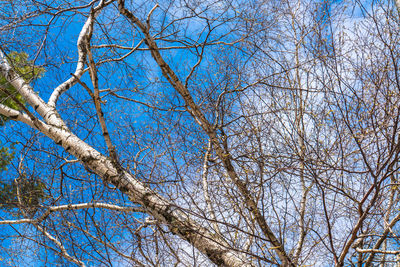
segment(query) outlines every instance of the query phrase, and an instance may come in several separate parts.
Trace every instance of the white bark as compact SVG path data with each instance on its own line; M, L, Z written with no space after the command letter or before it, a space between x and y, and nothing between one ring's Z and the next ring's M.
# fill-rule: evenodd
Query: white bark
M28 125L33 128L35 128L35 127L32 121L27 114L24 113L13 109L6 106L0 103L0 114L4 116L8 117L16 121L19 121L24 123Z
M85 267L86 265L81 261L77 259L69 254L64 246L58 238L50 234L46 229L42 227L37 224L34 224L35 228L41 232L50 240L60 249L60 254L68 260L78 265L78 266Z
M400 251L391 251L387 250L371 249L366 249L356 248L356 251L360 253L372 253L389 254L400 254Z
M209 140L207 149L204 158L203 168L202 179L203 193L205 201L207 205L207 215L209 215L212 221L212 224L215 231L221 236L222 236L221 232L218 225L217 220L209 193L208 184L208 177L209 167L208 163L212 146L211 141Z
M48 104L49 106L54 108L60 96L70 88L77 83L78 79L85 73L85 64L87 51L86 50L87 45L90 41L93 31L93 27L94 21L96 17L100 12L103 7L111 3L113 1L106 1L102 0L92 11L86 22L82 28L78 38L77 44L78 56L78 62L73 76L61 84L56 88L54 90L49 99Z
M187 241L208 257L211 261L220 266L251 266L250 262L245 255L229 248L228 244L191 219L188 214L172 203L146 186L127 171L122 170L118 171L111 160L86 143L68 129L63 121L54 108L47 104L34 92L33 88L22 79L10 66L7 62L6 58L2 52L0 55L0 74L4 76L12 86L13 85L29 104L43 117L44 121L28 119L26 115L22 115L18 112L18 120L32 126L50 138L57 144L63 147L66 151L74 156L103 179L105 183L110 183L117 187L120 191L128 195L133 202L142 205L144 209L161 223L167 225L172 233L178 235L183 239ZM12 114L17 115L14 111L6 109L4 106L0 106L0 113L7 116Z
M118 211L125 212L143 212L143 210L133 207L124 207L116 205L105 203L98 203L94 202L92 203L69 204L67 205L53 206L49 207L39 218L35 219L28 219L10 220L6 220L0 221L0 225L20 224L29 223L39 223L48 217L51 213L60 211L71 210L85 209L92 208L101 208Z

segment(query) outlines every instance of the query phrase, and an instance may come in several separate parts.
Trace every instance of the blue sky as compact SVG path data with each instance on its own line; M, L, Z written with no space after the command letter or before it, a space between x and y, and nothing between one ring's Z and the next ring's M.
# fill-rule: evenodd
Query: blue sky
M169 189L175 184L158 182L200 178L195 169L186 166L187 161L201 161L207 138L188 113L184 113L184 104L180 97L162 76L160 69L151 57L149 51L137 51L123 62L105 64L99 68L100 88L106 102L103 108L112 139L117 148L123 166L134 172L133 158L137 155L144 163L137 168L137 177L163 193L169 193L173 196L183 188ZM50 140L19 123L8 122L0 134L0 141L4 146L16 142L16 156L8 171L0 173L1 181L12 181L17 175L16 170L21 158L24 157L24 172L29 176L44 180L49 184L51 197L45 205L75 203L96 200L124 205L130 202L121 193L105 187L102 181L79 164L68 164L60 169L65 159L72 160L70 156ZM77 58L76 41L88 10L83 8L81 15L69 12L53 19L50 26L45 26L53 17L45 15L31 19L16 30L5 32L0 39L0 44L6 52L23 51L36 58L36 64L44 67L47 71L42 78L31 84L46 102L55 87L70 77L75 68ZM250 63L246 60L253 48L244 44L234 48L223 45L210 46L204 54L203 61L187 86L195 93L195 101L210 107L217 96L226 88L235 87L241 68L245 69ZM59 99L58 110L72 131L101 152L108 154L95 113L94 106L87 92L79 85L75 85ZM208 29L206 23L210 22L210 27L218 26L209 37L210 41L233 30L231 34L221 39L227 43L240 37L244 30L237 28L234 22L221 25L219 20L212 20L211 16L225 6L209 1L199 1L202 7L209 5L209 12L202 14L205 18L179 22L179 31L172 26L165 29L164 39L176 39L172 41L156 40L160 46L179 46L190 38L190 44L200 44L206 37ZM112 241L123 241L126 249L133 249L135 245L128 227L118 226L127 222L134 224L140 215L116 217L114 213L87 210L69 214L67 219L79 224L88 219L87 229L96 233L95 222L99 222L113 237ZM128 46L138 42L143 35L131 30L128 23L119 18L115 7L111 7L97 18L100 26L96 25L92 43L98 45L110 42ZM52 262L57 256L50 250L38 249L29 242L22 246L12 237L0 242L3 246L12 249L22 249L20 261L27 266L46 266L44 262L38 262L35 257ZM196 49L187 50L181 49L168 50L161 52L182 80L186 77L197 60ZM155 33L170 21L183 15L181 7L173 6L165 17L163 12L169 3L165 2L153 13L152 21ZM92 239L62 223L64 220L53 215L62 238L75 241L90 249ZM328 15L340 1L328 1L322 4L315 20L326 22L320 26L326 29L326 43L333 41ZM122 49L98 49L95 53L97 61L111 56L117 57L127 52ZM158 111L130 101L126 101L110 95L108 90L112 90L121 96L161 107ZM136 2L136 11L142 17L155 4L151 1ZM39 7L21 3L17 8L19 14ZM11 227L1 226L3 236L13 235L15 231ZM226 118L238 116L242 112L233 106ZM34 230L15 225L16 230L33 235ZM237 96L233 94L225 100L225 105L232 105ZM278 49L280 40L273 40L268 46ZM101 262L102 247L98 247L98 260L93 266ZM0 250L0 258L8 259L7 250ZM362 16L361 10L353 10L355 19ZM82 79L92 88L89 77L86 73ZM3 13L11 12L11 6L3 5ZM211 122L215 116L212 111L205 114ZM245 79L249 84L255 77L249 75ZM0 214L3 218L11 218L3 210ZM159 166L153 173L152 160ZM267 71L276 72L275 66L269 66ZM86 253L82 250L76 249L77 256ZM227 17L237 15L233 11L227 13ZM259 21L267 14L259 13ZM4 26L5 19L0 20L0 27ZM67 248L72 254L75 250L71 246ZM58 203L50 203L59 197ZM53 1L54 6L62 1ZM168 110L175 107L178 111ZM244 4L240 1L233 4Z
M19 160L26 154L24 161L24 169L28 175L49 183L52 188L48 193L54 195L45 204L51 205L50 201L59 197L62 189L63 197L55 204L76 203L95 200L111 201L115 204L117 198L121 205L127 202L120 193L104 190L104 185L96 176L89 174L80 164L68 164L62 170L49 168L48 164L57 168L63 161L62 157L69 159L74 159L47 138L38 134L19 123L9 122L2 130L0 137L4 145L9 145L9 139L16 143L16 156L8 171L0 174L1 180L10 182L15 178ZM76 15L68 11L65 16L53 18L48 14L27 21L25 26L4 35L0 41L5 52L18 51L28 52L32 59L36 57L35 64L42 66L47 70L42 78L31 84L42 98L47 101L53 89L61 82L69 78L75 67L75 62L77 58L76 41L85 19L84 15ZM187 114L167 112L154 112L143 106L115 98L107 97L108 103L103 106L112 138L119 151L122 162L130 160L137 151L147 145L154 150L162 146L169 146L173 139L178 138L168 125L171 121L182 127L186 127L187 134L183 143L191 144L166 156L178 159L177 164L188 153L198 153L197 146L204 137L192 132L192 127L196 127ZM166 84L158 67L146 51L128 58L125 65L113 63L99 68L101 89L111 89L120 88L119 95L133 98L140 101L154 101L149 103L167 109L174 105L182 106L182 102L171 87ZM103 153L107 152L94 112L94 108L86 91L80 85L76 85L59 99L58 109L70 128L87 142ZM50 263L56 257L50 250L46 251L30 242L24 242L24 250L19 253L18 264L29 266L42 266L47 263L38 261L48 258ZM184 66L179 74L183 79L197 60L193 51L179 49L169 51L165 55L172 66ZM130 45L132 36L117 25L110 25L110 38L123 36L128 40L117 43ZM104 213L88 210L75 212L77 217L92 216L101 223L113 218ZM187 24L186 34L196 37L198 31L202 31L201 22ZM206 53L203 63L200 67L205 69L218 68L214 63L214 55ZM13 238L7 238L1 243L5 248L16 249L15 244L20 244ZM112 22L109 17L115 16L115 10L98 17L99 22L107 24ZM103 39L102 30L96 26L93 42L100 45ZM202 84L188 84L197 88L209 88L210 77L204 76ZM24 234L34 233L35 230L18 225L14 228ZM14 235L14 231L11 227L1 226L3 235ZM77 242L82 244L91 239L82 235L77 237ZM158 26L161 13L157 11L152 15L155 19L154 24ZM160 132L170 137L163 140L152 139ZM162 127L151 122L155 117L164 120ZM161 179L174 180L179 178L160 173ZM28 6L18 8L18 12L25 12L36 7ZM69 229L60 225L59 229L67 238ZM4 249L0 255L5 260L10 257ZM87 73L81 80L91 85ZM134 134L141 138L141 144L135 143ZM10 214L0 213L1 218L10 219ZM193 39L200 43L205 37L204 32L199 38ZM224 26L214 30L218 32L229 30ZM217 84L219 77L213 76L212 81ZM178 43L166 43L166 45L182 45ZM147 175L138 175L145 180ZM45 26L52 19L50 27ZM176 167L165 165L166 169ZM117 241L122 236L115 236ZM228 37L222 41L230 41ZM135 43L140 39L135 37ZM222 82L226 77L221 77Z

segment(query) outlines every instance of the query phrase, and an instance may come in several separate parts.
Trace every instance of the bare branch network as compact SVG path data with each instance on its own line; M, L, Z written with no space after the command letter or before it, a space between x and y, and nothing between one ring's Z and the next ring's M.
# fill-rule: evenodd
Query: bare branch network
M116 266L400 266L399 234L400 208L399 178L400 122L400 1L363 2L357 1L204 1L181 0L155 1L96 0L90 1L27 1L0 3L0 30L0 227L1 265L12 266L43 265Z

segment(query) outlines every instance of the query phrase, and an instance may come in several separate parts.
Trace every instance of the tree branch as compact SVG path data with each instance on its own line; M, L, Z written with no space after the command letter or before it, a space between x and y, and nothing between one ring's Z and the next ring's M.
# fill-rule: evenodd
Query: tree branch
M78 39L77 43L78 57L78 62L73 76L55 88L49 99L48 104L49 106L54 108L60 96L70 88L77 83L76 77L80 78L84 74L85 70L84 66L85 66L86 57L87 53L86 47L90 40L93 33L93 27L96 17L104 7L113 2L113 0L107 1L101 0L99 4L95 7L93 9L81 30Z
M273 246L273 248L281 260L283 265L290 266L295 266L285 251L283 245L276 237L262 215L246 185L238 176L232 163L231 156L228 151L224 151L220 144L215 130L205 117L204 115L194 101L188 89L186 88L172 69L164 60L159 51L158 47L145 24L144 24L135 16L131 12L125 8L125 4L123 0L118 0L118 7L121 14L123 15L139 28L144 33L146 45L150 48L152 57L157 63L161 69L163 75L174 88L182 97L186 103L188 112L192 115L195 120L202 128L210 138L218 156L220 158L224 165L230 178L239 190L249 210L250 210L259 226L266 237Z

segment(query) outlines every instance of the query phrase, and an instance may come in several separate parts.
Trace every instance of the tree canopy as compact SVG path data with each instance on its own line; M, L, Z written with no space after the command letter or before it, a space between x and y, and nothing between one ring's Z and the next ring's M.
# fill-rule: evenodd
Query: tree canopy
M215 1L176 0L148 1L109 0L55 1L26 0L0 2L0 247L0 265L10 266L370 266L400 264L399 235L400 78L399 69L400 47L400 1L316 1L312 0L252 1L219 0Z

